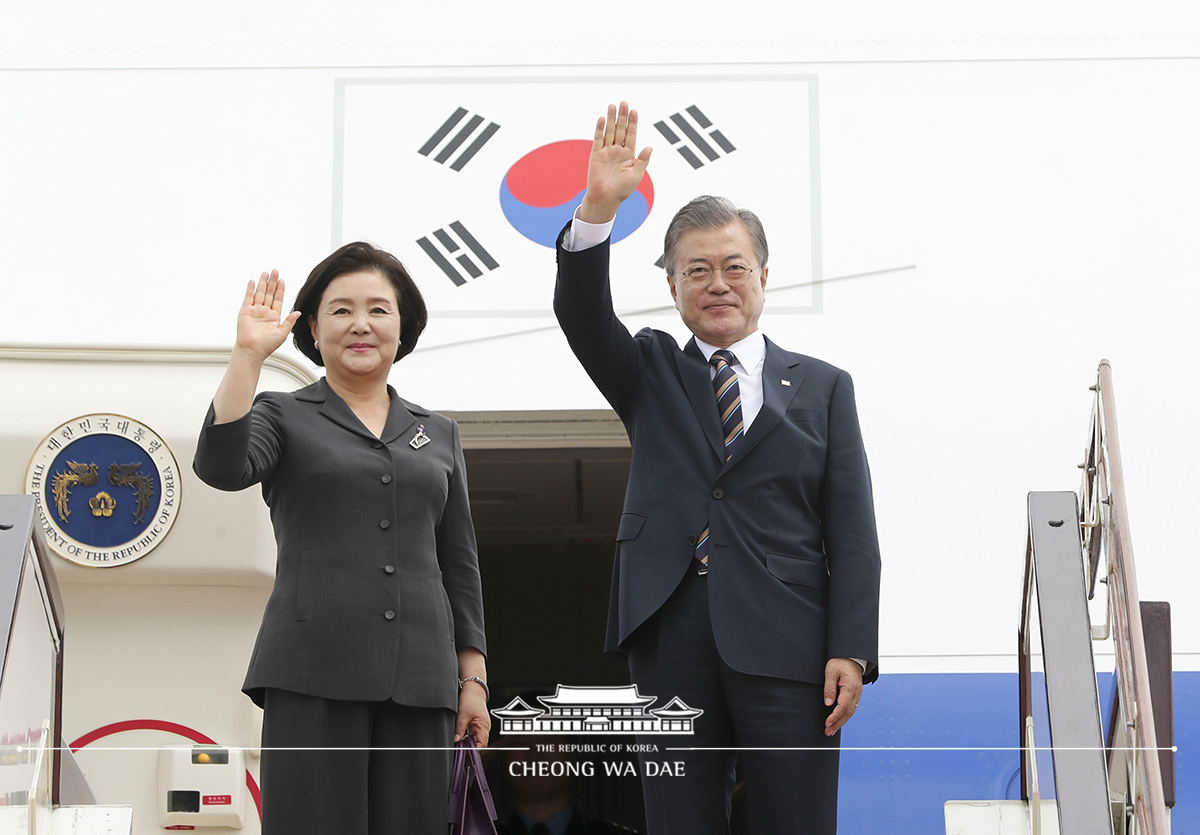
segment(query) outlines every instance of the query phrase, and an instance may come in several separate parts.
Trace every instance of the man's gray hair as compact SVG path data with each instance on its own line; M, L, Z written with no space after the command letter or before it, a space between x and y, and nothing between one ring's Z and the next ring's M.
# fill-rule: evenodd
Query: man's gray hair
M664 242L664 266L669 274L674 274L676 251L680 237L687 232L699 229L721 229L735 222L741 222L747 230L753 243L759 266L766 267L768 258L768 245L761 221L755 213L747 209L738 208L730 199L718 196L703 195L693 199L676 213L667 229Z

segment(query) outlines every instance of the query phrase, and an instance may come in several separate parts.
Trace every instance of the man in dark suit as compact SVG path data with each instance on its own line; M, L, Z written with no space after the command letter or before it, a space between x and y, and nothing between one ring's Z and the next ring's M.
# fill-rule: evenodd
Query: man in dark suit
M725 835L736 762L741 762L750 831L762 834L835 832L839 730L856 710L863 684L877 678L879 558L870 481L849 374L818 360L783 350L758 332L768 272L766 239L757 217L720 198L699 198L681 209L668 228L664 251L668 285L683 320L695 337L681 350L670 335L647 328L632 337L614 314L608 280L608 232L620 203L634 191L649 161L650 148L636 154L637 115L623 103L597 122L584 201L559 241L555 312L576 356L626 425L632 448L631 470L618 535L606 649L628 653L631 677L643 694L679 698L706 713L696 719L694 736L643 738L656 749L643 756L643 783L650 834ZM683 762L664 771L658 761Z

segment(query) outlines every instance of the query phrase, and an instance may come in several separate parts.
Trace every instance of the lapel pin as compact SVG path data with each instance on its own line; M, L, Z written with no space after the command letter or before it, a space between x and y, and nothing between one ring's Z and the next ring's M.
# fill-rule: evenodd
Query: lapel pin
M418 449L431 441L430 437L425 433L425 429L423 425L419 425L413 438L410 440L409 445L414 449Z
M782 385L790 387L791 386L791 382L785 379L781 379L780 381Z

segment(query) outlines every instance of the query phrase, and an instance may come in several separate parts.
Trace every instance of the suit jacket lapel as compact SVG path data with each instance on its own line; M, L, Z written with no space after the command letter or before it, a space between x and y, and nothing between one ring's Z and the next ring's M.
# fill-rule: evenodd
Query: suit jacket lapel
M398 396L393 388L389 385L388 389L391 400L389 415L380 439L386 444L390 444L398 438L410 432L416 434L414 427L420 418L429 416L429 412L409 403Z
M408 403L398 396L394 389L389 385L388 390L391 402L388 417L382 435L378 438L370 432L345 401L330 388L326 380L322 378L318 383L305 390L307 396L302 398L321 403L319 411L324 416L339 426L355 434L374 440L380 440L388 444L417 424L418 417L428 416L428 412Z
M736 454L726 463L726 468L734 465L744 457L779 425L788 406L797 393L805 377L798 369L799 361L797 357L775 346L770 340L766 340L766 351L761 380L763 391L763 402L762 407L737 449Z
M723 462L725 458L724 442L710 373L710 368L693 337L685 346L678 368L691 407L714 451Z
M324 377L316 383L309 399L321 404L319 410L322 415L347 431L366 437L374 437L340 396L331 389Z

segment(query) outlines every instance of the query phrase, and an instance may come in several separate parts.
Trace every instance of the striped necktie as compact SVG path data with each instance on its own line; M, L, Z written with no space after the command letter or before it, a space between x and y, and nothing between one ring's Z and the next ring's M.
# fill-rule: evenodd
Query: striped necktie
M710 360L717 370L713 380L714 393L722 427L722 431L727 461L731 459L744 435L744 431L739 384L737 375L733 368L736 359L732 352L722 349L714 352ZM702 565L698 573L707 574L709 529L707 524L696 546L694 556Z
M714 391L721 420L727 461L731 458L744 435L739 382L732 365L737 361L734 355L726 350L716 350L709 362L717 367L713 383Z

